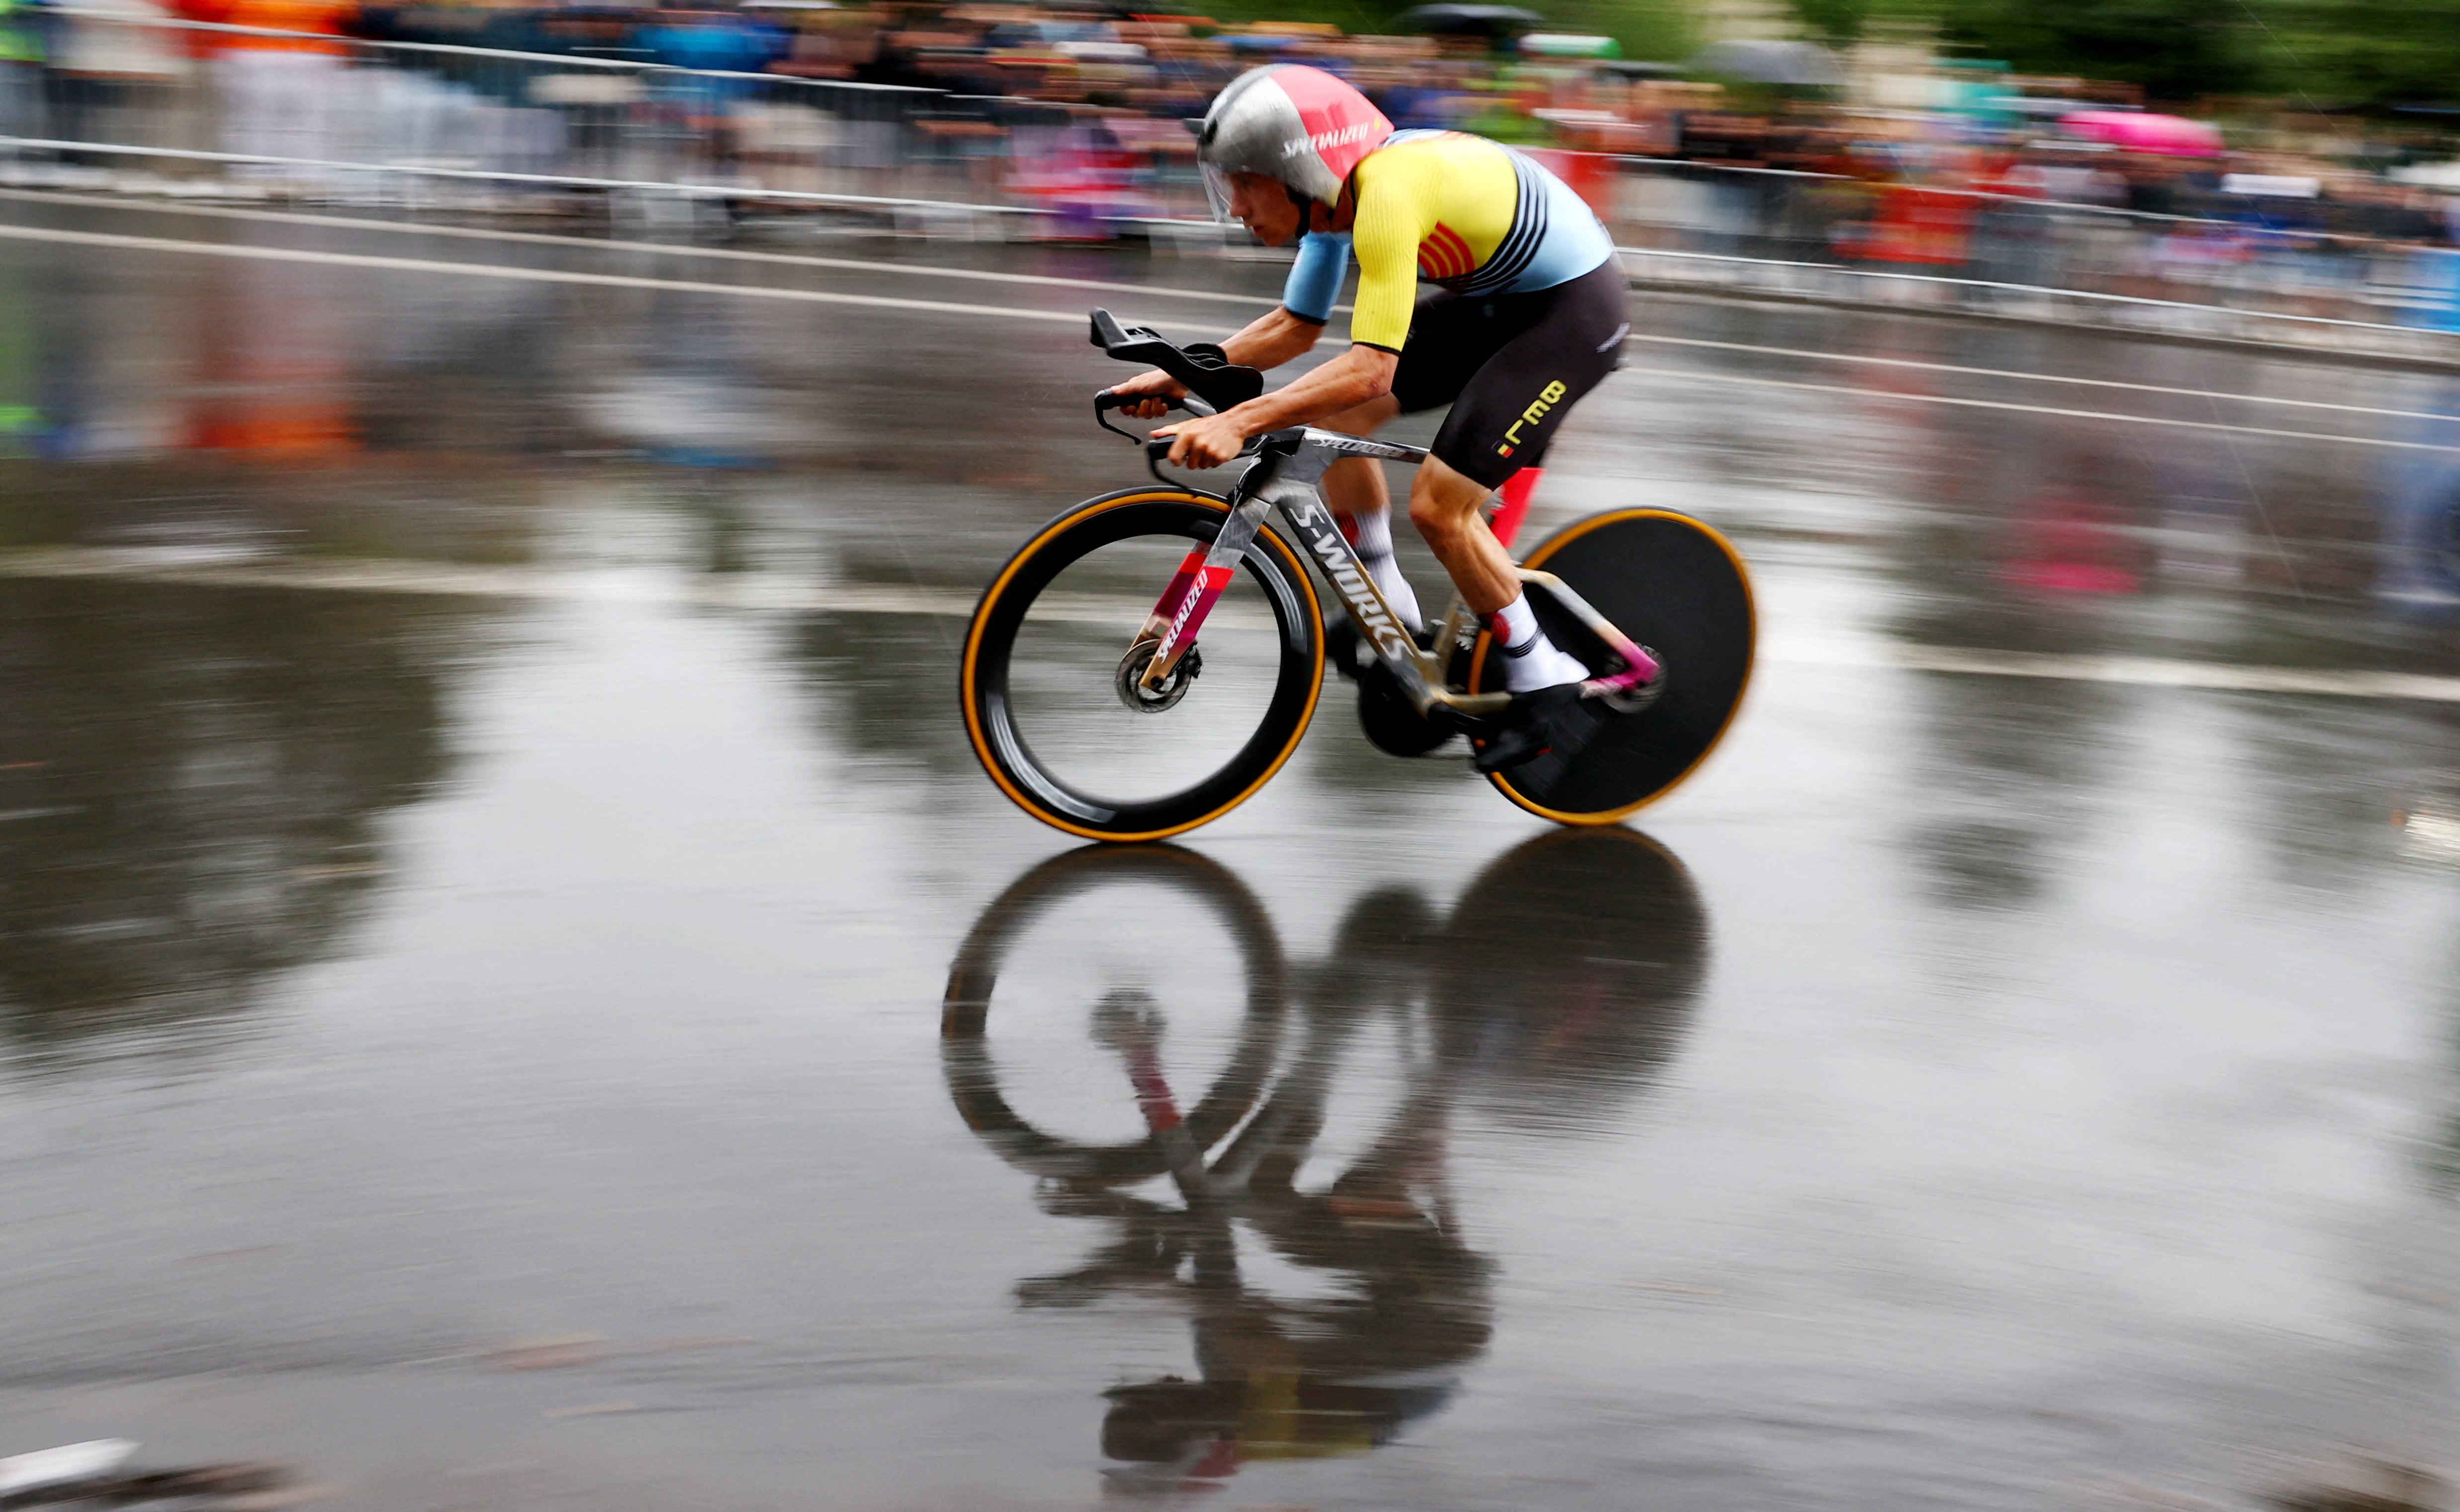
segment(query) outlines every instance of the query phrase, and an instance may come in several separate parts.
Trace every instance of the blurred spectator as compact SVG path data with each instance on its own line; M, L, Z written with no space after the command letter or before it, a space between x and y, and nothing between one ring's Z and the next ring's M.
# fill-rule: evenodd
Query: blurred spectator
M187 74L189 64L177 34L161 26L169 12L155 0L78 0L76 13L58 16L48 93L52 110L52 127L64 138L111 142L135 139L139 127L121 118L166 115L174 108L172 94Z
M2120 113L2093 138L2083 107L2128 100L2123 87L1918 61L1926 85L1881 107L1871 93L1770 77L1686 78L1684 65L1616 58L1608 39L1558 35L1519 53L1509 37L1348 35L1323 20L1215 24L1200 16L1116 14L1000 0L755 0L680 7L417 4L356 10L352 0L86 0L39 28L26 0L0 0L0 131L136 145L215 146L248 157L694 181L1036 205L1068 234L1114 235L1123 217L1190 220L1205 215L1183 129L1228 78L1260 61L1305 61L1348 75L1402 127L1476 130L1543 156L1632 248L1812 263L2163 298L2237 301L2373 322L2392 319L2447 269L2422 254L2455 241L2448 200L2380 177L2383 152L2357 163L2294 153L2230 151L2214 126L2156 112ZM2285 116L2231 126L2231 142L2273 138L2324 154L2340 134ZM236 176L355 189L384 182L372 174L341 179L291 162L243 168ZM149 25L169 5L183 18L277 30L282 37L199 31L179 41ZM386 49L385 41L435 42L531 55L514 60ZM562 68L538 55L665 68ZM2404 150L2431 152L2423 131Z
M634 41L653 61L694 73L651 75L647 80L661 125L674 130L678 142L712 162L731 162L738 152L738 106L760 87L753 80L713 75L757 75L790 53L790 40L782 28L753 16L729 11L673 10L657 12L654 20L637 32Z
M654 12L654 19L637 32L633 43L653 60L679 69L758 74L789 52L789 40L781 27L752 15L722 11L669 10Z
M219 96L224 151L247 157L313 160L328 158L333 116L347 87L347 47L340 41L358 13L355 0L188 0L184 13L192 19L289 33L279 36L233 32L199 33L209 58ZM242 164L241 176L316 183L325 172L297 162Z
M42 136L43 64L44 53L40 40L38 13L27 0L0 0L0 134L23 137Z

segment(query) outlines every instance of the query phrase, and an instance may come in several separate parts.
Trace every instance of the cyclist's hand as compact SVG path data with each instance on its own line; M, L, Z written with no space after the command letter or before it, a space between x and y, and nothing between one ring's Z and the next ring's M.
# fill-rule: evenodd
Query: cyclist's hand
M1209 469L1237 458L1248 437L1241 425L1225 414L1196 418L1155 429L1150 434L1156 438L1170 437L1173 443L1167 458L1172 464L1196 469Z
M1111 393L1120 396L1152 395L1137 404L1122 406L1120 413L1138 418L1158 418L1168 412L1168 404L1162 401L1182 398L1187 392L1183 386L1168 374L1157 370L1150 370L1127 381L1112 386Z

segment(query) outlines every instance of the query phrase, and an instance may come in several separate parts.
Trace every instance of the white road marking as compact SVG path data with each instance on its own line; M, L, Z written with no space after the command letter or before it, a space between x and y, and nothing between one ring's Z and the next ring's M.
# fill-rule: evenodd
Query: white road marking
M882 585L817 585L780 575L686 576L653 571L595 571L421 561L353 560L201 562L160 550L58 546L0 550L0 579L88 579L219 587L376 592L498 600L604 603L730 608L772 612L970 616L978 595L968 591ZM2280 694L2460 703L2460 677L2365 671L2300 669L2146 657L2054 654L1918 645L1865 636L1776 634L1762 644L1762 658L1772 663ZM1135 628L1151 607L1146 601L1081 595L1040 602L1038 616ZM1219 621L1242 626L1265 623L1259 611Z
M84 196L0 188L0 200L62 205L99 210L129 211L350 230L401 233L454 239L704 259L1146 294L1268 308L1279 302L1273 297L1157 286L807 255L595 238L230 207L102 201Z
M118 144L69 139L0 136L0 148L52 152L76 152L142 159L315 168L371 175L380 173L452 180L645 191L698 199L739 200L948 211L1000 218L1037 215L1033 207L716 184L459 168L411 162L384 163ZM1136 224L1211 226L1211 222L1180 221L1163 217L1126 217Z
M0 239L271 261L556 284L639 288L1064 323L1081 327L1087 318L1082 312L1029 309L754 285L732 285L506 266L222 244L0 224ZM1196 330L1178 322L1163 322L1176 329Z
M1881 668L1953 674L2062 680L2135 686L2449 703L2460 702L2460 677L2347 670L2310 670L2162 658L2001 651L1868 640L1775 637L1763 653L1767 660L1800 665Z
M0 239L439 274L556 284L652 289L1074 324L1086 318L1082 314L753 285L732 285L563 270L209 243L48 228L0 225ZM1775 379L1700 370L1625 368L1623 373L1844 394L1896 402L1939 404L2075 418L2403 450L2460 453L2457 446L2033 405L1936 394L1908 394L1857 387ZM1196 329L1177 322L1163 322L1176 329Z
M46 1486L100 1478L122 1465L139 1447L135 1441L122 1439L97 1439L0 1458L0 1495L13 1496Z
M515 244L1004 283L1160 296L1268 308L1278 302L1262 296L1135 284L724 248L704 247L222 207L98 202L85 197L0 188L0 201L6 200ZM652 287L1045 320L1079 320L1077 315L746 285L719 285L450 262L403 259L0 225L0 238L66 241L241 257L247 256L543 281ZM1883 357L1632 332L1629 341L1957 374L2081 386L2239 403L2275 405L2399 419L2460 422L2460 415ZM1930 402L2281 437L2416 450L2453 451L2451 446L1992 401L1942 395L1915 394L1714 373L1728 381L1825 392L1869 394L1904 402ZM1690 376L1682 370L1626 368L1625 373Z
M1843 352L1809 351L1666 335L1633 333L1630 341L1957 374L2091 387L2212 400L2295 407L2386 417L2460 422L2460 413L2417 412L2276 396L2174 387L2041 373L2002 370Z
M2063 408L1949 395L1906 394L1862 387L1770 378L1704 369L1625 367L1618 371L1623 374L1681 379L1689 384L1723 382L1803 392L1834 394L1890 402L1946 405L2062 417L2224 433L2253 437L2416 451L2460 454L2460 446L2327 433L2314 433L2158 416Z

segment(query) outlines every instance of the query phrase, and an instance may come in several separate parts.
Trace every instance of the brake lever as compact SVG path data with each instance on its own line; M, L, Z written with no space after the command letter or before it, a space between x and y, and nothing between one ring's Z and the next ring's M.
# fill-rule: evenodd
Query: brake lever
M1141 441L1149 472L1158 481L1170 486L1185 486L1164 475L1159 468L1167 459L1175 437L1147 437ZM1259 437L1248 439L1232 460L1256 458L1266 449L1271 437Z
M1138 401L1137 396L1120 395L1108 388L1095 393L1093 406L1097 426L1141 445L1147 438L1113 423L1106 417L1110 411L1126 407Z
M1142 445L1149 437L1112 424L1105 416L1112 411L1132 406L1160 395L1126 395L1105 388L1094 395L1094 411L1099 427ZM1166 398L1162 400L1166 407L1182 410L1196 416L1208 416L1219 412L1203 400L1190 394L1177 398Z

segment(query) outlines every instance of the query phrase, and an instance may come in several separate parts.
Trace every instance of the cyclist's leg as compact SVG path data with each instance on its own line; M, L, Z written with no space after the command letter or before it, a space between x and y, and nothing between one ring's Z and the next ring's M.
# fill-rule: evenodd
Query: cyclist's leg
M1422 627L1422 617L1413 589L1400 571L1393 551L1389 493L1381 462L1366 458L1340 458L1327 467L1320 484L1322 495L1387 602L1413 632ZM1320 421L1321 428L1362 437L1369 436L1399 412L1398 402L1389 394Z
M1512 302L1520 328L1468 379L1436 438L1433 461L1421 468L1411 493L1411 519L1474 610L1486 617L1506 650L1506 686L1516 692L1579 681L1588 669L1546 641L1511 571L1511 559L1488 528L1478 508L1487 494L1523 467L1538 464L1567 411L1617 365L1625 333L1627 290L1620 266L1611 261L1577 280Z
M1468 607L1482 617L1492 616L1519 596L1520 587L1512 558L1485 523L1481 506L1495 485L1465 476L1440 458L1431 458L1417 469L1410 494L1410 518L1459 589Z
M1351 517L1389 509L1390 500L1382 467L1369 458L1341 458L1328 464L1319 485L1328 507L1343 521L1346 533ZM1399 413L1398 401L1388 394L1316 422L1318 428L1362 437L1369 437Z
M1398 414L1415 413L1450 404L1514 330L1495 318L1496 303L1443 293L1418 307L1395 368L1391 392L1321 422L1324 428L1360 436L1368 436ZM1323 494L1380 590L1414 631L1423 626L1415 596L1392 555L1390 498L1382 464L1370 458L1342 458L1326 469L1322 485Z

